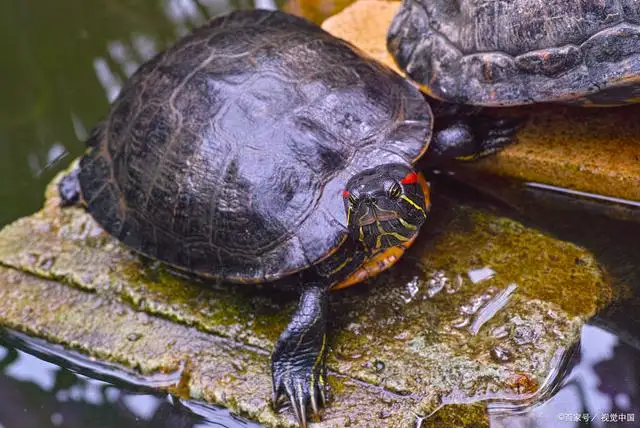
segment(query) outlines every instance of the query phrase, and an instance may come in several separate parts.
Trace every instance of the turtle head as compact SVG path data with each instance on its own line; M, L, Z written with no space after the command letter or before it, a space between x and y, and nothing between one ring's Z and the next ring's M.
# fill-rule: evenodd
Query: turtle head
M385 164L359 173L350 179L343 193L344 202L347 213L349 231L355 239L361 242L366 249L374 251L405 244L414 238L425 220L429 205L429 191L423 177L409 166L401 164Z

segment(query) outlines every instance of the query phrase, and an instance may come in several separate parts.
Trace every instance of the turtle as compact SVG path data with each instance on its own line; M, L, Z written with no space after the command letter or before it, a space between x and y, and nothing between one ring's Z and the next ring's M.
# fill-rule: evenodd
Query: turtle
M431 96L450 102L485 106L511 106L545 102L554 102L584 106L620 106L640 101L640 3L636 0L608 0L594 1L560 0L537 1L529 0L404 0L387 32L387 48L398 65Z
M430 188L416 162L427 153L434 159L486 150L513 138L514 124L471 114L454 121L443 106L432 109L428 99L408 80L307 20L280 11L255 10L235 12L209 20L139 67L124 84L105 118L93 128L79 162L58 184L62 206L79 206L86 210L104 230L136 253L191 275L226 282L248 284L288 282L300 290L300 301L287 327L276 342L271 359L274 405L288 397L299 425L306 426L308 405L316 412L328 399L326 371L328 292L360 282L394 265L416 238L430 211ZM439 112L443 125L434 127L434 111Z

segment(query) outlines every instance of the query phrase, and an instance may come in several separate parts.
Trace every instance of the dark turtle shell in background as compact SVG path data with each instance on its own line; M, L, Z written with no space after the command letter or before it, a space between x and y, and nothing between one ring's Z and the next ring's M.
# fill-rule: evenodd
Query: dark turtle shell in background
M388 48L401 68L430 94L445 101L493 106L557 101L599 106L620 105L640 101L640 2L636 0L455 0L406 0L390 26L388 37Z

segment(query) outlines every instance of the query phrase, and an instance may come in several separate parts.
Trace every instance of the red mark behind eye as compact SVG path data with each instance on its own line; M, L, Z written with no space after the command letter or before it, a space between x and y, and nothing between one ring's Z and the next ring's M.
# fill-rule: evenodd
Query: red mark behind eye
M350 192L346 190L344 190L342 194L343 196L343 198L348 198L350 196Z
M413 172L412 172L408 174L400 181L403 184L414 184L418 182L418 177L417 173Z

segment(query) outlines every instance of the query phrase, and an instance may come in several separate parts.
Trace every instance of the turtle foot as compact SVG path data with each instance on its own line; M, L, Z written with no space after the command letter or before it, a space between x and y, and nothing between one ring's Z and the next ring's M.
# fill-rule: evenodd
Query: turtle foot
M311 405L314 415L318 415L319 405L324 405L327 400L326 361L326 324L327 286L313 283L304 286L298 307L291 321L276 343L271 362L273 389L273 405L277 408L279 398L286 393L298 422L301 427L307 427L307 405Z
M429 101L435 105L434 112L436 119L433 138L423 161L426 166L436 166L445 164L453 160L460 161L474 161L498 152L508 145L516 142L516 133L526 124L527 116L521 113L506 115L498 115L491 109L438 102L439 101Z
M497 117L485 116L476 126L475 132L478 143L478 149L471 157L473 161L495 153L501 150L505 147L515 142L516 133L523 127L527 120L525 116L502 117Z
M307 405L311 405L314 416L318 416L320 406L327 405L326 370L324 362L324 356L304 355L299 355L294 359L283 358L279 360L274 360L272 364L273 388L273 401L276 406L280 398L286 394L300 427L307 427Z

